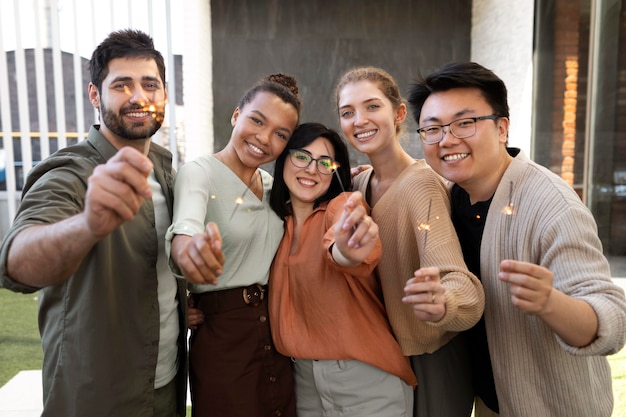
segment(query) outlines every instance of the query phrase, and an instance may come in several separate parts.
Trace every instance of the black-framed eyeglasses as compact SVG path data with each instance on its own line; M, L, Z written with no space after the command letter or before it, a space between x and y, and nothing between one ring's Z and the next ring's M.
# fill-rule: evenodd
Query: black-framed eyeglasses
M307 151L303 149L289 149L290 156L290 160L293 165L299 168L307 168L314 160L316 163L317 171L321 174L326 175L330 175L337 166L337 165L332 158L326 156L318 158L313 158L311 154Z
M497 120L500 116L494 114L484 116L463 118L455 120L447 124L441 125L431 125L416 129L422 141L426 144L436 144L443 140L445 133L444 127L448 127L451 134L458 139L463 139L473 136L476 132L476 122L482 120Z

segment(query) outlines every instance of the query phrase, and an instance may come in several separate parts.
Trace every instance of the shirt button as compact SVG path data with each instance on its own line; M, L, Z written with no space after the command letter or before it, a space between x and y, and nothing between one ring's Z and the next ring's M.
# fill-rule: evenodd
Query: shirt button
M271 350L271 346L269 345L265 345L264 348L265 351L269 351Z
M273 383L276 382L277 378L274 376L270 376L269 379L269 381Z
M267 321L267 317L266 316L262 316L259 318L260 322L265 323Z
M277 417L281 417L283 415L281 411L280 410L276 410L275 409L274 414Z

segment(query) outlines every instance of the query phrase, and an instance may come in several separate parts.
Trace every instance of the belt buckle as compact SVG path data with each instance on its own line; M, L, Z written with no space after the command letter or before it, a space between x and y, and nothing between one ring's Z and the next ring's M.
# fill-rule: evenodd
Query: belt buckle
M243 288L243 299L245 304L255 307L259 306L264 299L264 291L263 287L259 284L255 284L248 287Z

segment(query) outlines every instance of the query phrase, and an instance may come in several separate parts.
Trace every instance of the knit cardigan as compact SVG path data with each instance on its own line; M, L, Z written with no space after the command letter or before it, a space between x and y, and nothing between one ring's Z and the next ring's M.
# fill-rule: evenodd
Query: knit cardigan
M473 326L480 318L484 308L484 293L480 282L466 267L458 240L450 218L449 194L443 180L422 160L418 160L402 172L372 209L371 216L378 225L383 252L376 271L380 280L387 313L395 335L405 355L410 356L434 352L452 339L457 333ZM420 267L439 266L441 282L446 288L446 313L439 322L419 321L415 316L411 306L400 301L405 294L403 290L407 281ZM371 167L354 178L354 189L366 194L372 171Z
M549 170L531 161L521 151L513 160L503 176L493 198L487 217L481 245L481 275L486 298L485 321L501 416L530 417L546 416L557 417L571 417L610 416L613 408L612 383L609 365L605 356L619 351L625 343L626 307L623 290L611 281L608 261L604 256L593 216L570 186ZM526 314L512 304L508 285L498 280L499 265L502 259L512 259L534 263L547 268L554 274L553 287L568 295L589 303L597 314L599 323L598 338L589 345L580 349L566 344L537 316ZM506 214L503 209L507 206L512 207L513 215Z

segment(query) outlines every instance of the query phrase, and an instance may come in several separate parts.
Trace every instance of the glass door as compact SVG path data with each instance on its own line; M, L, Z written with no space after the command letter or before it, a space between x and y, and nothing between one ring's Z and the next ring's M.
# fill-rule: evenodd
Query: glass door
M626 257L626 25L625 0L537 0L535 30L535 74L532 158L564 178L577 192L594 214L606 255L612 259Z

